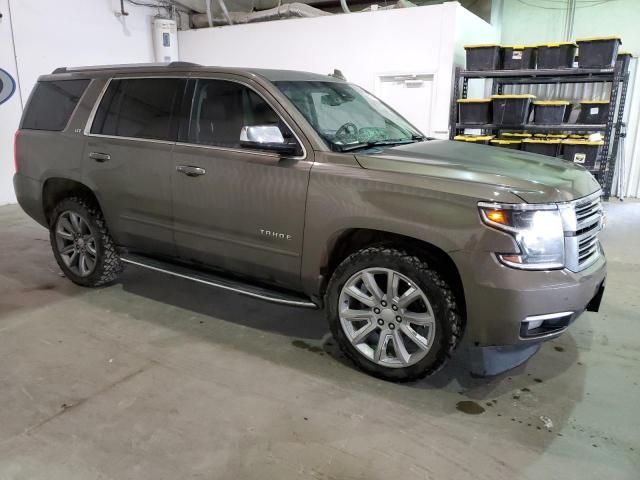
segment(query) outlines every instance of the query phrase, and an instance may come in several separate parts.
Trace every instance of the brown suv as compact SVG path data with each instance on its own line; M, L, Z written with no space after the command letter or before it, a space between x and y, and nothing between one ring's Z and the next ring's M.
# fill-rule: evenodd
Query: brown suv
M15 187L19 203L28 214L49 229L54 255L65 275L78 285L97 286L116 280L126 262L274 302L303 307L325 307L332 332L346 355L367 372L391 380L411 380L433 373L443 365L464 334L476 346L528 346L560 335L585 309L597 311L604 287L605 259L597 237L603 223L599 184L584 168L551 157L465 143L428 139L398 114L364 89L331 76L289 71L220 68L173 62L168 65L60 69L38 79L15 138Z

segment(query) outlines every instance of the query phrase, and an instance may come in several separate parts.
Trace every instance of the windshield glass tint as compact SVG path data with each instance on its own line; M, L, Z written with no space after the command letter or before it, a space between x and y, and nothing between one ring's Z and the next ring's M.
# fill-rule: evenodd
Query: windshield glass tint
M356 85L337 82L297 81L280 81L275 84L292 102L306 118L317 132L325 139L334 150L342 150L374 143L387 144L411 142L423 136L403 118L375 97Z

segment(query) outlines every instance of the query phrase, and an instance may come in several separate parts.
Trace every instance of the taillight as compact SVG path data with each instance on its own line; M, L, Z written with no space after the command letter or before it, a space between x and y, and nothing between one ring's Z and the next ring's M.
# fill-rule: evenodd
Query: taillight
M15 133L14 138L14 169L16 174L18 171L18 162L17 147L17 143L19 135L19 131L18 129Z

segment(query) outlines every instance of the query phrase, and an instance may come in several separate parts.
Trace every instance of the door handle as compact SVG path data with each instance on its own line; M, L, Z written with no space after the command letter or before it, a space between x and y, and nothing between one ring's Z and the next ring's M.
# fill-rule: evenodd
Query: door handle
M177 171L186 175L190 177L194 177L198 176L205 175L206 171L204 168L192 166L182 165L176 167Z
M108 154L97 152L91 152L88 157L98 162L104 162L110 160L110 155Z

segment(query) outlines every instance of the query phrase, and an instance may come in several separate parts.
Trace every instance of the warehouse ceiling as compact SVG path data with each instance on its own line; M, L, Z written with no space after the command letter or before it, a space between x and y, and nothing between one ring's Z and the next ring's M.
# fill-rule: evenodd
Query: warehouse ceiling
M282 18L318 16L322 15L363 11L374 9L404 8L414 6L433 5L442 3L446 0L384 0L380 1L368 0L125 0L129 3L165 9L169 13L176 9L192 15L191 20L192 26L201 27L223 25L231 23L243 23L274 20ZM491 20L492 0L460 0L461 5L487 22ZM255 12L264 12L259 15Z

